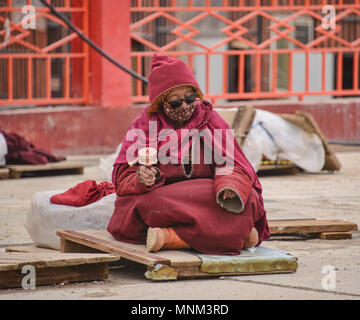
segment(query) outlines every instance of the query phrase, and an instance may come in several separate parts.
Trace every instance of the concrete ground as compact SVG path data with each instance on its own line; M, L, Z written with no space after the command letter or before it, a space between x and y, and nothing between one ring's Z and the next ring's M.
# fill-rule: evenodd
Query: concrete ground
M297 272L290 274L257 275L249 276L234 276L204 279L182 280L171 282L151 282L144 277L145 268L141 265L132 263L111 268L109 278L104 281L87 282L49 286L39 286L33 290L14 289L0 290L0 300L15 299L107 299L193 300L224 299L230 300L247 299L304 299L308 300L319 299L360 299L360 232L353 232L353 240L326 240L289 237L285 238L275 237L263 242L263 246L284 250L297 257L299 265ZM269 218L295 218L344 219L360 225L360 149L339 148L337 155L343 167L339 173L302 174L279 176L268 176L260 178L262 184L265 203ZM98 156L93 156L72 156L69 160L84 161L86 168L83 176L75 175L29 178L14 180L0 180L0 251L4 251L7 246L33 242L23 227L32 196L37 191L69 188L84 180L93 179L100 182L102 178L98 169ZM335 288L322 287L331 274L335 276ZM335 272L326 271L326 266L331 266Z

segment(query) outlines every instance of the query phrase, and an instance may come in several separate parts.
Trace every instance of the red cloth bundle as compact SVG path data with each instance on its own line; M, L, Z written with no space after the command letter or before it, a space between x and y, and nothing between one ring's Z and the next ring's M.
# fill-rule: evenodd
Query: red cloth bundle
M55 204L59 204L79 207L87 205L95 202L106 196L111 194L115 192L115 189L112 183L108 182L102 182L98 184L93 180L87 180L71 188L65 192L51 197L50 201Z

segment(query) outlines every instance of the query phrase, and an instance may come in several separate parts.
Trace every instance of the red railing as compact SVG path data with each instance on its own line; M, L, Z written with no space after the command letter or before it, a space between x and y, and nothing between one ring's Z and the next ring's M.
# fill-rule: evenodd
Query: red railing
M42 7L35 7L35 29L24 27L23 22L24 13L21 12L26 1L0 0L0 105L33 105L74 104L86 104L88 97L88 61L89 57L88 46L84 45L75 33L70 32L64 23L49 13L49 9ZM74 21L84 34L88 35L88 1L72 0L54 0L50 3L56 6L57 11ZM35 1L27 0L26 5L35 5Z
M338 97L359 96L360 0L341 0L337 1L313 0L131 0L131 14L132 64L133 70L145 76L149 75L152 55L156 52L180 58L187 62L193 70L207 98L214 102L225 100L297 98L301 100L308 97L319 99ZM133 80L133 102L148 102L147 89L139 80Z

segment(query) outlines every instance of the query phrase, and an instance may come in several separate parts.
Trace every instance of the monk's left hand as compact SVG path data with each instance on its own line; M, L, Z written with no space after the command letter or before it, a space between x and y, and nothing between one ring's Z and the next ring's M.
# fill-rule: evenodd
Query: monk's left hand
M228 199L226 198L232 199L237 197L237 194L233 191L229 189L225 189L223 193L223 200Z

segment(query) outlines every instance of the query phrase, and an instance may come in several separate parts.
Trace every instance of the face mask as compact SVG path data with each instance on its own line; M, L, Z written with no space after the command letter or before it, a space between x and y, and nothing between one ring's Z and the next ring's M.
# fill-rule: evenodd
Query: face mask
M195 108L196 93L192 94L194 95L189 96L184 99L180 99L173 101L168 102L163 104L163 109L165 114L171 119L177 122L184 122L188 120L189 120L192 115ZM187 104L185 106L181 106L184 100Z
M173 109L169 106L165 104L164 103L163 109L165 114L171 119L177 122L184 122L190 119L192 115L195 108L195 102L192 103L192 104Z

